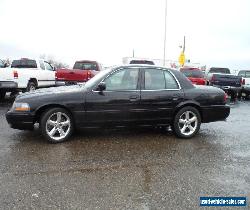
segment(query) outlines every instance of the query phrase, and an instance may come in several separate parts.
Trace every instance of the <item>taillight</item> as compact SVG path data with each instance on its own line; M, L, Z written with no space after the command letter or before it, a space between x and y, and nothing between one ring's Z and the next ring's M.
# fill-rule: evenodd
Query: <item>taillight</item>
M224 95L224 102L226 103L228 96L226 92Z
M18 72L17 71L13 71L13 73L14 79L18 79Z
M87 80L91 79L92 77L92 75L90 71L88 71L87 74Z
M245 85L245 79L241 79L241 84L244 85Z

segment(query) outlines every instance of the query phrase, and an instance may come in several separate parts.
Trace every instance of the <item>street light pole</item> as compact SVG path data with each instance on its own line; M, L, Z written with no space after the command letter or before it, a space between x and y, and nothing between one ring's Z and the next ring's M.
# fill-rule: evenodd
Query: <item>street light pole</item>
M167 20L167 0L165 0L165 14L164 29L164 49L163 62L163 66L165 66L166 52L166 38L167 26L166 28Z

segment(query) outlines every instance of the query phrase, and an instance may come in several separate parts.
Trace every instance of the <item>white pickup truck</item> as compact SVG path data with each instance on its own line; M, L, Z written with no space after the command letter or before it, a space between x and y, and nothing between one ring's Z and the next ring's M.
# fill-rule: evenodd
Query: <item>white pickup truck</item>
M0 68L0 99L4 98L7 91L13 93L20 91L26 92L24 91L31 91L41 87L46 87L55 86L55 69L46 61L42 59L22 59L18 60L14 60L9 68Z
M242 85L241 96L246 97L244 98L249 98L250 94L250 70L241 70L237 73L239 74L237 75L242 77L242 82L243 80Z

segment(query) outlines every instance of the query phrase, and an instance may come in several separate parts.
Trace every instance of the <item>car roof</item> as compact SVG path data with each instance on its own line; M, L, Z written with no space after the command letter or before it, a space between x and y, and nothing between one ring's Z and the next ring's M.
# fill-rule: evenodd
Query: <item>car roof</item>
M87 60L78 60L80 61L75 61L80 63L83 62L96 63L97 63L97 61Z

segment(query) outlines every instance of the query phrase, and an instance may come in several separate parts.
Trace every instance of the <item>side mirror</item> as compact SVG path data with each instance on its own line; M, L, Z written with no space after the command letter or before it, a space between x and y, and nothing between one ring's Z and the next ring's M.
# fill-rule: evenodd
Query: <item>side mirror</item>
M102 92L103 91L106 89L106 83L105 82L101 82L101 84L100 82L97 88L97 90Z
M4 63L4 68L8 67L8 64L6 63Z

